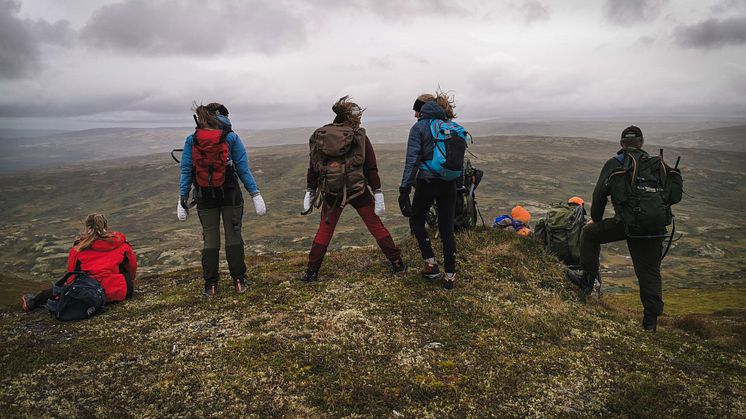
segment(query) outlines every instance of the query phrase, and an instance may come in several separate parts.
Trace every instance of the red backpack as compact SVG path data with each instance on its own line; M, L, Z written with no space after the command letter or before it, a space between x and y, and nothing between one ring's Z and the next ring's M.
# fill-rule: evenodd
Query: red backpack
M228 144L226 140L227 134L231 131L217 130L197 129L193 137L192 156L192 162L194 170L194 180L197 185L203 188L222 187L232 182L233 174L228 169L229 154L228 153Z

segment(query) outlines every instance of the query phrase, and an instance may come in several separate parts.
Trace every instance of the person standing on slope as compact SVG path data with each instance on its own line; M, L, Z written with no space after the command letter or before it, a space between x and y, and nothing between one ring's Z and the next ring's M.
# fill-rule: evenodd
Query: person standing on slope
M450 121L455 118L453 100L446 93L438 92L437 96L426 94L419 96L413 105L414 115L417 121L409 131L405 164L400 188L399 205L403 215L410 218L410 225L418 242L424 263L421 274L425 279L434 281L440 278L440 272L425 225L426 215L433 203L437 203L438 225L441 240L443 244L445 275L443 285L445 289L454 289L456 277L456 246L454 234L454 222L457 193L456 180L463 169L467 132L459 125ZM414 199L410 202L409 196L414 185Z
M103 289L107 303L122 301L133 296L137 265L136 257L130 245L122 233L108 230L108 219L102 214L94 213L88 215L84 221L84 230L75 242L68 255L67 272L84 272L100 282ZM53 288L43 290L37 294L23 294L22 299L22 307L24 311L30 311L45 305L47 301L53 297ZM71 275L65 285L72 283L76 277Z
M649 156L642 148L644 141L642 130L634 125L623 130L620 142L622 149L605 163L595 187L591 209L591 219L582 230L580 241L580 263L583 271L565 270L569 280L580 287L585 294L590 295L595 283L600 283L599 263L600 245L616 241L626 240L640 288L640 296L644 310L642 325L645 330L655 331L658 317L663 311L661 271L662 243L667 234L666 227L672 220L670 206L680 201L683 190L680 171L665 164L661 156ZM602 218L610 195L615 213L613 218Z
M233 131L226 107L218 102L194 107L197 130L186 138L180 166L181 170L179 191L180 197L177 207L177 215L181 221L186 219L190 192L194 184L194 198L203 232L202 264L204 280L204 296L211 297L218 293L220 236L220 220L222 216L225 238L225 253L234 288L237 293L245 293L247 285L247 269L244 258L244 243L241 232L244 202L238 181L250 192L257 215L266 214L266 207L251 171L246 150L239 136Z
M317 129L310 138L310 161L307 173L307 187L303 204L304 215L310 213L313 207L322 207L321 220L310 251L307 268L301 277L301 281L311 282L318 280L318 273L344 207L349 204L356 209L366 226L389 261L395 274L402 274L406 272L406 266L401 258L401 252L379 217L385 210L384 201L375 153L364 128L360 126L363 109L349 100L349 96L343 96L332 107L335 117L332 123Z

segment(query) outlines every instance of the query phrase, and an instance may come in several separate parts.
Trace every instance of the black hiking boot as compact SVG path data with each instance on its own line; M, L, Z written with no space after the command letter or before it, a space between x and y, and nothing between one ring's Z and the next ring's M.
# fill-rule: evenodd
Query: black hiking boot
M217 283L206 283L204 289L204 294L203 292L204 297L208 298L212 298L216 296L218 292L218 287Z
M28 312L29 312L37 308L36 302L34 300L35 294L27 293L28 294L24 294L21 298L22 302L22 307L23 311Z
M402 275L406 274L407 270L407 266L404 261L400 258L396 261L391 262L392 270L395 275Z
M600 277L598 273L591 272L577 271L568 268L565 271L566 278L571 282L580 288L584 295L591 295L594 288L594 284L598 281L600 282ZM599 287L600 290L600 284Z
M431 282L437 280L440 276L440 272L437 263L432 264L425 262L424 266L420 273L423 278Z
M303 282L314 282L318 280L318 272L308 268L301 277L300 280Z
M456 275L455 273L449 274L451 273L446 273L444 277L443 286L444 289L451 290L455 288Z
M645 331L654 332L652 333L656 332L657 324L657 316L652 316L645 314L642 321L642 326Z
M233 281L233 286L236 292L236 293L241 294L247 291L247 287L245 275L244 277L234 278Z

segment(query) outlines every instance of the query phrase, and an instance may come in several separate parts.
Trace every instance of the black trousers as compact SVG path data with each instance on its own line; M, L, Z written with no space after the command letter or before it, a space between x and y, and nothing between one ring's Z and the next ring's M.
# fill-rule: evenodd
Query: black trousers
M425 217L433 203L437 203L438 217L438 226L441 240L443 244L445 273L456 273L456 246L454 234L454 225L456 198L456 182L434 179L429 181L417 180L412 204L411 227L417 240L423 259L435 257L425 225Z
M244 242L241 234L243 210L243 198L239 187L222 189L202 190L201 195L197 202L197 211L203 230L203 239L202 262L204 281L209 284L217 284L219 277L220 223L222 217L225 242L225 251L230 273L232 278L241 278L245 276L247 270L244 258Z
M654 318L662 314L664 304L662 299L661 260L663 238L639 239L627 238L624 222L614 219L605 219L599 222L587 225L583 229L581 235L581 266L584 271L599 272L600 245L621 240L626 240L639 285L641 301L644 309L645 318Z

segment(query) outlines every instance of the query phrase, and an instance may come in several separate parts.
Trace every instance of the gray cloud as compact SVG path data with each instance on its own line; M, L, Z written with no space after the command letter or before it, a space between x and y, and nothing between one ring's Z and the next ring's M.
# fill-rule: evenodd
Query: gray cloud
M13 79L30 77L40 69L40 46L45 43L49 44L68 45L73 37L73 33L68 22L64 21L59 21L52 23L42 20L33 21L28 19L23 20L16 17L20 10L20 3L10 0L0 0L0 78Z
M669 0L607 0L604 9L605 18L612 23L620 25L632 25L649 22L657 18L668 1Z
M524 20L526 24L530 24L535 22L548 20L550 16L549 12L547 10L543 4L536 0L526 0L518 7L524 16Z
M721 20L716 18L709 19L692 25L681 26L677 28L674 34L675 40L677 44L687 48L704 49L714 49L729 45L739 45L746 44L746 17L736 17Z
M105 6L97 10L81 31L81 38L89 44L99 48L131 52L144 55L214 55L227 52L242 51L259 52L267 54L298 48L306 44L306 29L303 20L292 12L293 8L281 2L266 2L255 0L244 2L209 2L193 0L185 1L160 1L128 0L123 2Z

